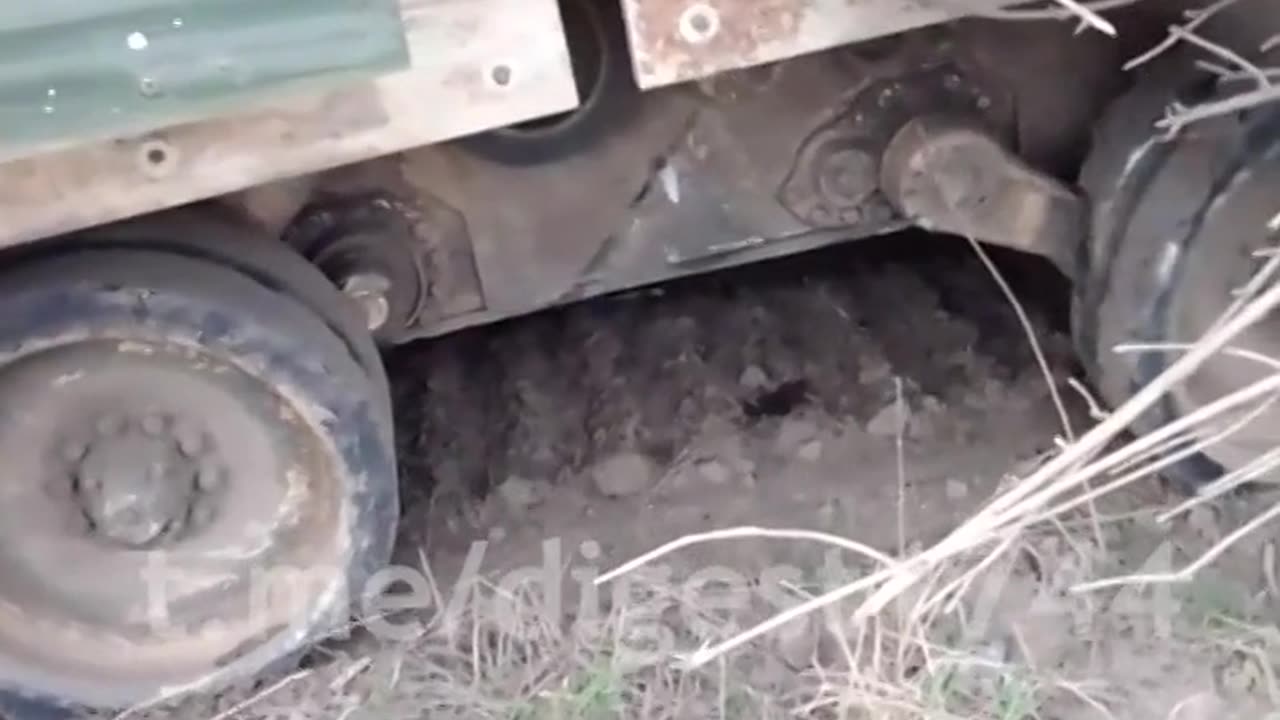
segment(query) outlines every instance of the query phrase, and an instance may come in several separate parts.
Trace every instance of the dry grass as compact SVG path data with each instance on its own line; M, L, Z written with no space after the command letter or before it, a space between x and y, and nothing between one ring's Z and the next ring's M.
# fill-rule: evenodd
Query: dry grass
M1081 28L1089 27L1109 35L1115 36L1117 32L1115 26L1099 13L1135 4L1142 0L1094 0L1090 2L1081 2L1077 0L1053 0L1040 3L1032 2L1016 4L1012 7L997 9L981 8L974 13L986 17L1012 21L1031 21L1077 19Z
M783 627L752 649L719 656L695 669L677 652L654 652L654 627L668 630L675 648L698 647L758 619L751 607L724 614L708 609L699 623L682 623L651 607L676 607L682 599L652 578L632 577L636 597L614 604L596 622L574 623L551 618L538 592L507 593L482 583L456 616L424 618L423 632L409 642L386 644L351 642L332 648L329 662L212 701L140 712L139 717L383 720L435 719L570 720L713 718L863 718L879 720L1029 720L1087 709L1090 717L1142 717L1125 711L1135 699L1132 687L1092 679L1088 663L1068 662L1077 643L1085 655L1134 623L1117 600L1100 606L1093 595L1073 595L1066 590L1097 571L1106 556L1092 545L1085 557L1064 551L1056 529L1026 530L1000 554L992 553L940 570L876 615L855 619L858 602L831 604L798 623ZM1158 637L1189 664L1221 664L1226 683L1280 705L1280 632L1260 620L1255 608L1206 581L1197 586L1194 605L1170 619L1167 634ZM1049 624L1075 627L1070 643L1046 646L1036 635L1035 615L1014 599L1033 584L1055 600ZM940 589L964 580L970 591L944 605ZM1033 557L1041 577L1033 580L1021 568ZM774 535L771 539L826 542L824 538Z
M864 577L813 596L738 633L681 657L683 670L697 671L730 658L753 657L745 648L812 615L822 617L827 636L837 647L835 664L814 666L819 682L811 700L800 707L805 712L827 709L836 717L919 718L1031 718L1050 698L1087 705L1105 716L1109 714L1106 688L1093 688L1083 678L1063 678L1035 665L1033 652L1026 648L1017 662L952 643L957 615L963 620L966 608L983 607L979 590L994 577L1008 579L995 571L1023 556L1036 557L1043 573L1056 555L1038 548L1049 538L1056 538L1077 510L1112 495L1170 463L1223 438L1255 416L1248 414L1223 428L1215 423L1231 410L1254 403L1265 411L1280 393L1278 372L1144 437L1114 446L1127 426L1167 392L1226 347L1237 334L1271 313L1280 302L1280 285L1255 287L1256 293L1234 305L1200 342L1182 349L1182 355L1162 376L1034 471L1013 480L980 511L933 546L909 556L885 558L857 547L877 564ZM1094 538L1075 538L1074 547L1084 570L1069 583L1072 613L1082 613L1089 624L1102 618L1089 596L1106 588L1130 593L1155 584L1195 584L1206 569L1244 539L1280 515L1279 502L1244 521L1182 567L1098 579L1108 553L1093 514ZM1251 690L1262 684L1270 701L1280 703L1273 676L1276 656L1275 632L1222 614L1213 626L1181 628L1185 620L1174 615L1158 620L1168 628L1158 639L1179 655L1194 656L1208 648L1229 646L1244 657ZM740 528L699 536L697 543L748 536L779 537L778 531ZM693 541L684 538L601 579L607 581ZM1207 501L1199 498L1159 514L1163 523ZM1233 473L1207 492L1209 497L1239 482L1241 473ZM1256 474L1277 464L1269 454L1245 472ZM850 541L807 537L848 548ZM797 531L784 531L786 538L802 537Z
M1216 0L1208 5L1187 11L1183 24L1170 26L1165 39L1126 64L1124 69L1131 70L1157 59L1180 44L1196 47L1211 59L1202 59L1197 62L1198 67L1219 77L1221 91L1218 97L1199 104L1188 106L1175 102L1169 106L1164 117L1157 124L1171 138L1193 124L1254 108L1280 100L1280 87L1271 82L1280 74L1280 68L1259 66L1249 57L1267 53L1275 48L1276 38L1269 38L1256 48L1228 48L1199 34L1198 30L1217 15L1238 4L1241 0Z

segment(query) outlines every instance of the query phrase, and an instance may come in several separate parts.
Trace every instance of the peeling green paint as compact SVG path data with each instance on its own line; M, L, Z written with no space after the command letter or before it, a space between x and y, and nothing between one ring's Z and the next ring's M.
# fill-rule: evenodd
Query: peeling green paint
M307 84L332 85L408 66L408 54L397 0L37 0L33 2L0 3L0 152L11 155L21 148L52 141L108 136L137 132L227 112L250 102Z

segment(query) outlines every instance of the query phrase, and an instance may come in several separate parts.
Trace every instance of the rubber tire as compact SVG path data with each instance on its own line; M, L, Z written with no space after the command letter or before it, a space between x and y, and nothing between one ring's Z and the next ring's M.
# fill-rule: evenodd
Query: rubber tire
M1165 233L1153 232L1149 222L1135 239L1134 218L1147 208L1144 204L1154 183L1185 182L1184 202L1168 204L1169 212L1156 221L1172 234L1211 200L1201 193L1213 178L1182 176L1168 167L1180 159L1178 141L1156 140L1154 125L1175 98L1189 105L1203 100L1213 92L1213 83L1194 77L1183 63L1168 63L1143 77L1134 89L1117 100L1104 115L1095 132L1094 143L1082 171L1079 184L1092 201L1090 236L1078 255L1072 319L1074 337L1080 358L1106 403L1118 407L1146 383L1135 354L1120 355L1110 351L1115 345L1138 338L1149 340L1175 340L1161 328L1150 326L1150 306L1160 294L1178 290L1164 287L1157 271L1163 243L1150 241ZM1223 474L1223 465L1201 452L1165 467L1161 473L1177 490L1190 494ZM1134 432L1150 432L1182 414L1168 396L1134 423ZM1233 151L1227 142L1218 151L1226 154Z
M31 257L47 257L76 249L95 248L158 250L217 263L252 278L260 284L290 296L323 320L350 348L368 375L385 387L387 379L378 348L366 327L364 318L354 304L336 290L332 282L294 249L218 205L202 204L184 207L94 228L73 235L36 244L29 251Z
M1153 141L1154 126L1175 96L1203 96L1209 90L1198 86L1187 88L1186 69L1179 64L1168 64L1143 75L1130 91L1116 99L1107 109L1094 130L1092 143L1078 181L1091 203L1089 236L1079 249L1076 259L1072 320L1073 338L1083 363L1110 402L1121 402L1128 397L1128 373L1116 364L1100 362L1109 354L1110 345L1119 339L1120 329L1141 300L1132 284L1116 281L1116 276L1133 279L1132 250L1123 241L1130 217L1151 179L1162 169L1173 151L1172 144Z
M286 289L295 284L321 288L299 271L292 283L266 282L211 260L163 250L80 247L53 256L33 258L0 274L0 299L6 310L0 321L0 365L39 341L48 342L75 332L80 337L182 336L225 358L257 359L263 381L289 385L294 396L332 419L322 425L332 439L347 482L341 501L349 521L342 530L349 553L341 559L350 588L359 588L389 561L398 517L397 479L389 398L380 364L373 373L365 367L368 357L328 319ZM43 688L15 687L0 677L0 689L32 702L8 703L10 711L19 704L48 711L82 705L126 705L155 697L163 687L132 686L91 693L42 677ZM302 633L270 641L220 667L209 678L207 690L256 674L291 656L331 628L316 625ZM139 291L146 291L147 302L138 303ZM356 345L372 344L356 336Z

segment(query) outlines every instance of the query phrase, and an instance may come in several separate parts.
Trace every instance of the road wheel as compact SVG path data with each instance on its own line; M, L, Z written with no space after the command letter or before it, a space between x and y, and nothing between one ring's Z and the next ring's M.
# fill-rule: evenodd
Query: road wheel
M250 273L192 251L192 243L165 245L139 232L137 248L90 243L18 262L0 278L0 457L4 458L0 508L0 690L53 705L127 706L185 690L214 689L278 663L349 617L349 594L389 559L398 509L390 411L382 370L368 368L370 340L346 333L348 325L313 307L317 283L301 298L279 277L320 274L286 251ZM243 256L263 259L255 248Z
M1280 112L1263 108L1199 124L1171 140L1160 137L1154 124L1176 98L1188 105L1207 99L1213 90L1208 84L1148 81L1119 101L1101 125L1081 182L1094 203L1091 238L1081 257L1076 302L1075 333L1078 347L1107 402L1118 406L1151 381L1179 356L1175 349L1116 352L1118 345L1175 345L1196 340L1210 328L1264 262L1258 252L1275 246L1276 191L1280 188ZM1230 436L1166 470L1166 477L1188 492L1221 476L1224 470L1240 468L1273 447L1280 416L1275 410L1264 412ZM1136 430L1147 431L1181 417L1271 372L1256 361L1224 355L1212 359L1141 419ZM1254 327L1232 345L1280 359L1280 323L1272 319ZM1202 432L1206 438L1238 419L1235 415Z

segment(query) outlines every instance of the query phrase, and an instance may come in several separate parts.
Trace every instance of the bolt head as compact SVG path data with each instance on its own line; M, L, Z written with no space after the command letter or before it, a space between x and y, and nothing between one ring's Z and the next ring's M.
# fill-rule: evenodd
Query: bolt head
M873 193L878 186L879 162L862 149L854 147L845 147L833 151L820 160L818 179L818 185L823 197L829 199L833 204L843 207L857 206Z
M368 330L378 330L385 326L390 317L390 302L389 295L391 288L391 281L379 272L354 272L341 280L340 286L344 294L354 301L365 317Z
M359 299L360 304L366 320L367 329L374 331L382 329L386 324L389 318L390 312L389 302L385 296L366 296Z

